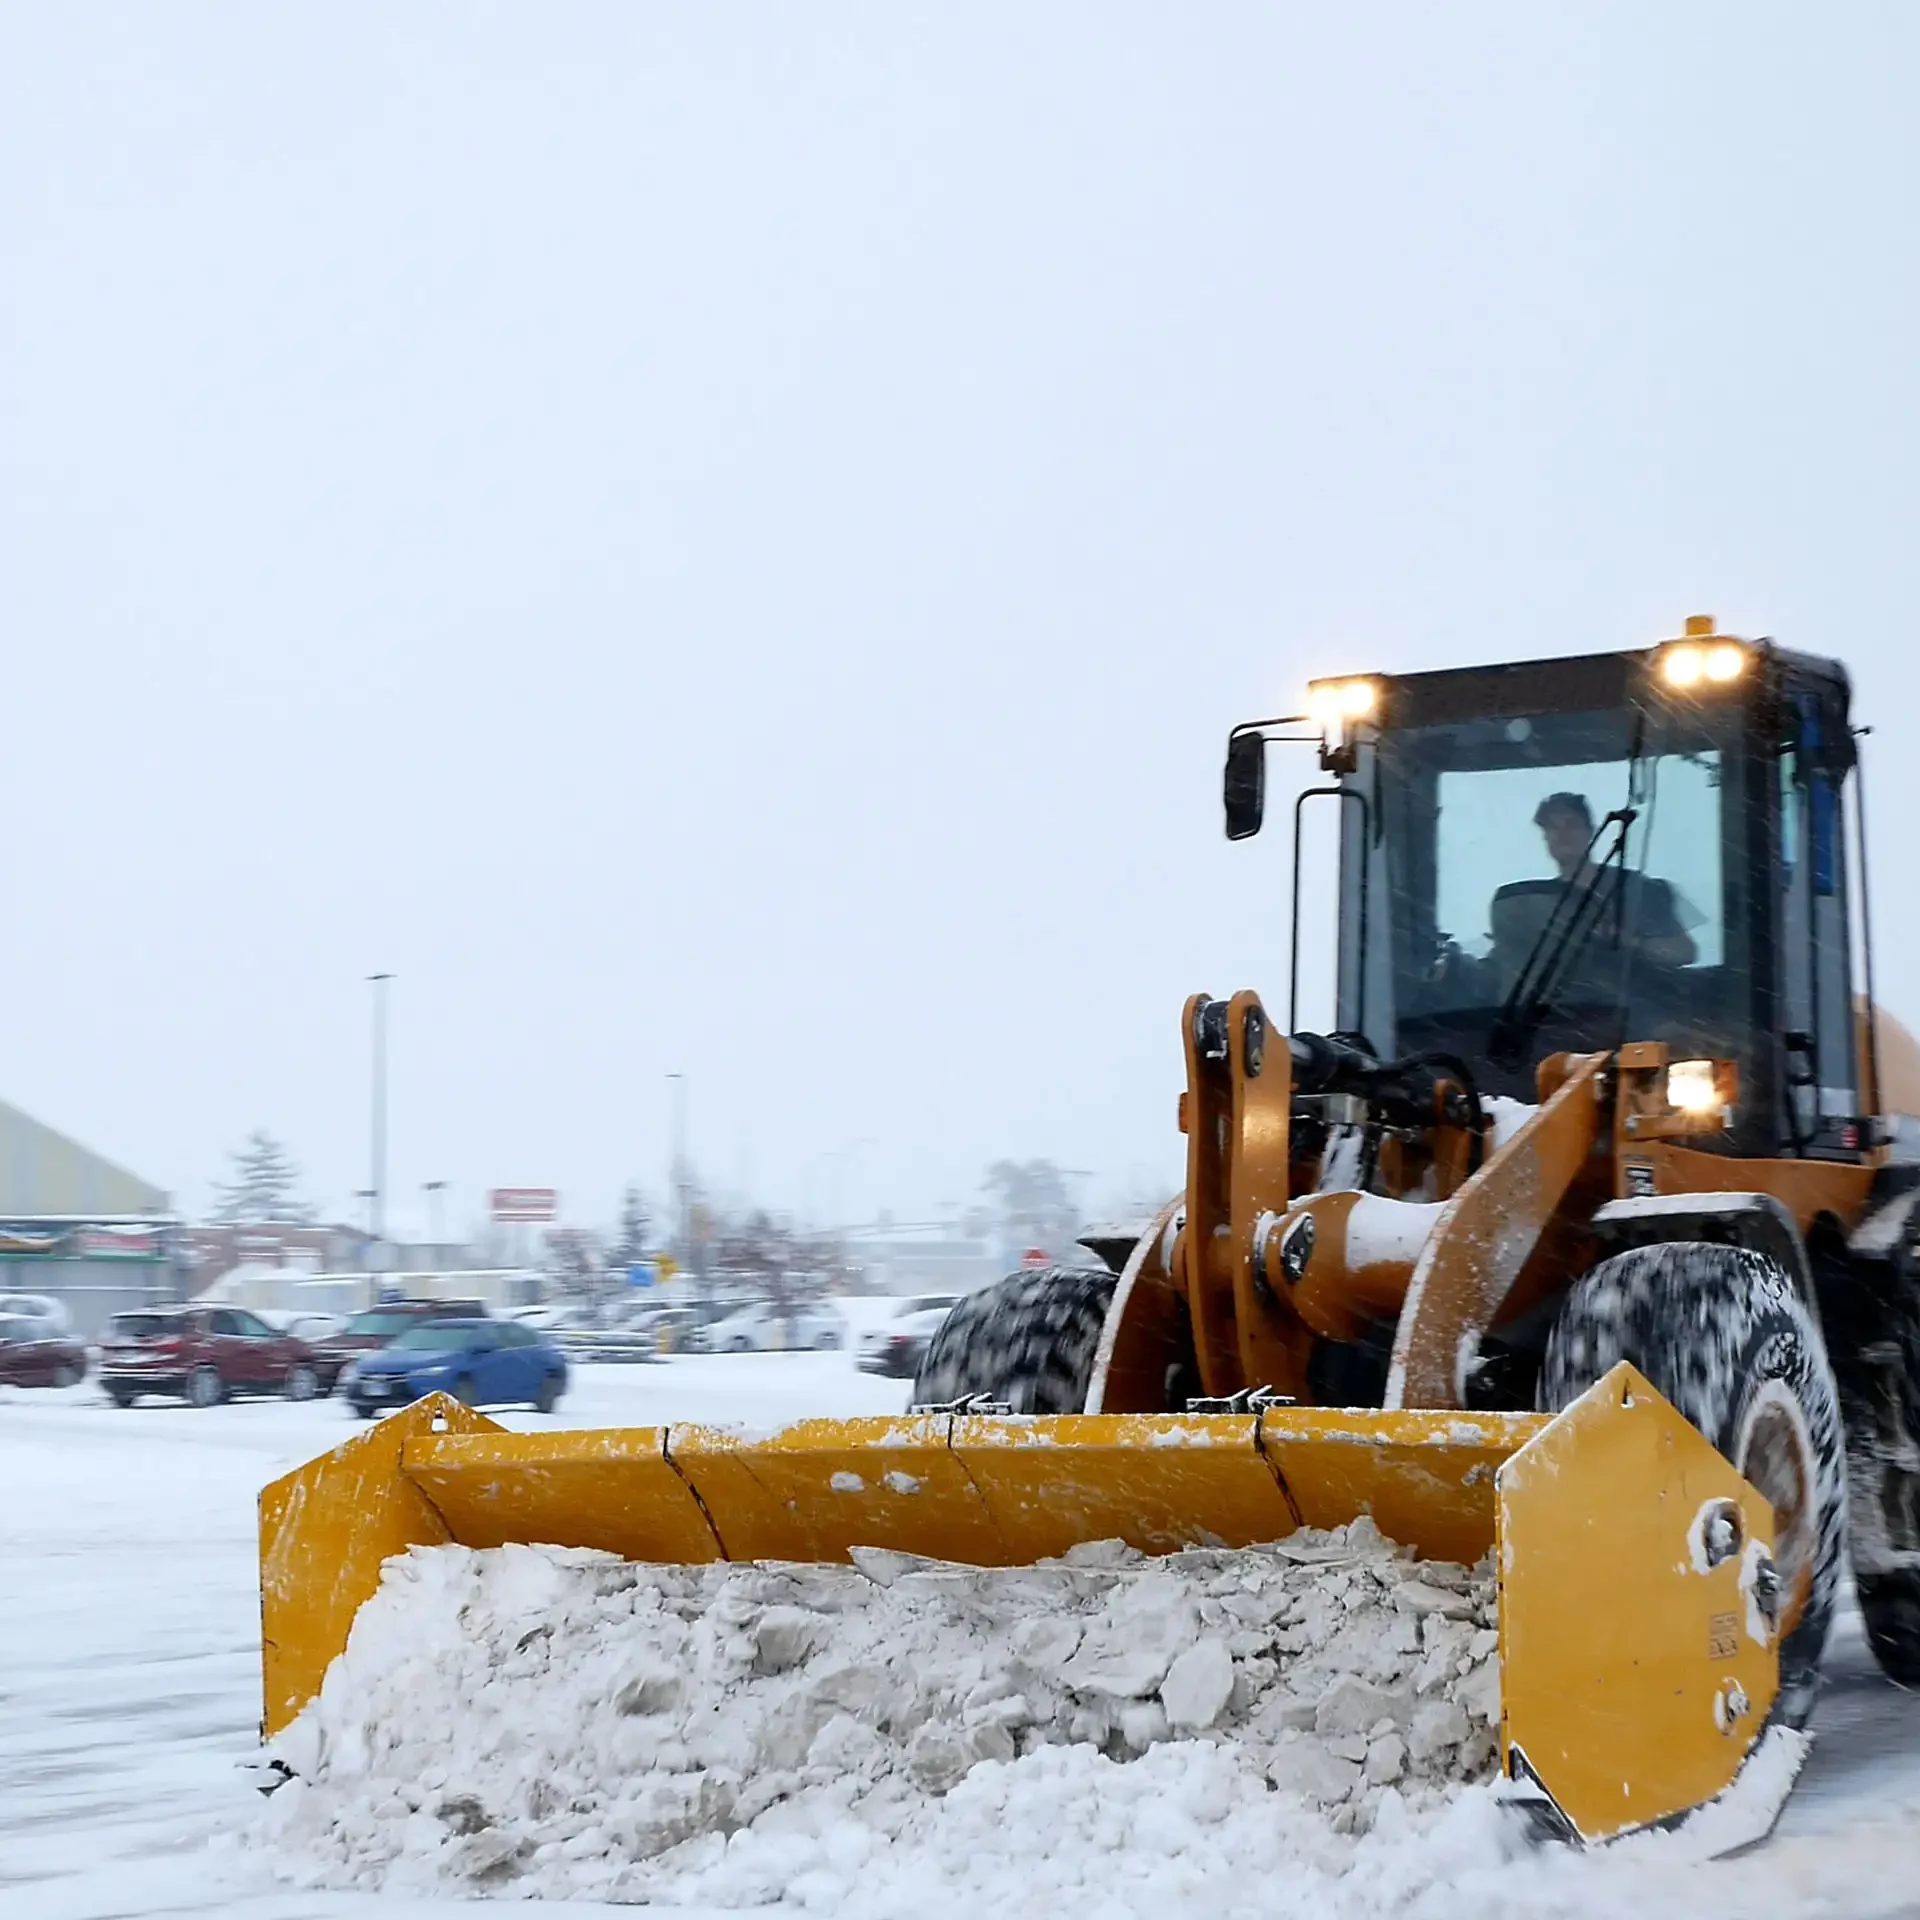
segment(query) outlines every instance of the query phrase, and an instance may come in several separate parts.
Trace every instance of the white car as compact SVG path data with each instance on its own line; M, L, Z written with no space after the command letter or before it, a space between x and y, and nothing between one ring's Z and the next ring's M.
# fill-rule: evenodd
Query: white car
M283 1330L295 1338L316 1344L342 1333L348 1324L348 1316L327 1312L296 1312L287 1315L281 1325ZM262 1313L261 1318L273 1318Z
M590 1322L590 1316L582 1306L569 1304L543 1304L508 1310L507 1317L539 1330L556 1333L571 1328L586 1327Z
M710 1353L735 1353L758 1351L838 1349L845 1341L845 1321L836 1309L823 1303L798 1304L783 1312L763 1301L715 1323L705 1330L704 1350Z
M951 1306L942 1304L901 1314L862 1335L855 1362L860 1371L910 1379L916 1377L930 1343L947 1318Z
M63 1336L70 1333L72 1325L71 1315L66 1305L60 1300L51 1296L23 1293L0 1293L0 1314L48 1323L55 1334Z
M953 1293L930 1293L900 1298L886 1319L862 1332L855 1346L855 1363L862 1371L912 1375L927 1341L961 1296Z

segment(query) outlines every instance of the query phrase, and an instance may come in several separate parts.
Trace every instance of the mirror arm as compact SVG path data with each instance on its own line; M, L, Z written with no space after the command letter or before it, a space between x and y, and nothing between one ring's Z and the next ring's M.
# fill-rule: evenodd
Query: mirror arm
M1223 789L1228 839L1237 841L1258 834L1263 820L1265 803L1265 747L1272 741L1320 741L1324 765L1326 758L1325 738L1321 733L1299 734L1273 731L1301 723L1305 716L1283 716L1238 724L1230 730Z

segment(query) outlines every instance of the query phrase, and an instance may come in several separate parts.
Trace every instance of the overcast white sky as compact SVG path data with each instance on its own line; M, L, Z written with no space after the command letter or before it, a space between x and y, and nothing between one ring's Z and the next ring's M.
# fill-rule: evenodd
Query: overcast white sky
M691 1074L694 1148L719 1178L825 1210L840 1148L842 1212L964 1200L990 1156L1046 1154L1113 1185L1176 1180L1179 1003L1191 989L1284 991L1283 847L1220 839L1217 761L1233 720L1292 704L1310 671L1441 664L1646 643L1694 611L1850 660L1872 721L1885 998L1920 1014L1920 901L1904 846L1920 804L1916 686L1920 11L1904 5L1088 5L100 4L0 8L0 623L6 641L0 1093L200 1205L226 1146L257 1122L284 1134L335 1212L366 1182L367 972L394 971L393 1188L402 1217L422 1182L559 1184L577 1218L608 1212L622 1180L663 1178L670 1069Z

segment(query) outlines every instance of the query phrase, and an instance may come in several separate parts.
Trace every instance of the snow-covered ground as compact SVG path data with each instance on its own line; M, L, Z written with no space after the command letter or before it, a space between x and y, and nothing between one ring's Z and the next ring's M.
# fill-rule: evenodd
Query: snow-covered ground
M294 1890L274 1885L260 1850L229 1843L261 1822L263 1805L242 1769L254 1754L259 1680L254 1504L259 1485L354 1430L336 1402L113 1410L86 1387L64 1393L0 1391L0 1915L42 1920L199 1913L231 1920L420 1920L473 1911L452 1899ZM954 1884L956 1833L980 1856L1081 1849L1073 1874L1047 1873L1075 1914L1159 1911L1158 1920L1240 1913L1404 1911L1435 1916L1568 1914L1864 1916L1920 1912L1920 1705L1880 1680L1849 1611L1835 1636L1814 1754L1773 1840L1741 1858L1683 1866L1657 1843L1584 1860L1554 1853L1504 1860L1494 1831L1466 1816L1424 1841L1377 1835L1337 1896L1312 1872L1289 1876L1252 1810L1189 1818L1157 1763L1055 1775L1045 1794L996 1805L1009 1782L989 1769L926 1853L926 1887ZM692 1358L651 1367L583 1367L554 1425L598 1426L703 1417L768 1425L818 1412L893 1412L905 1404L905 1384L860 1376L843 1354ZM896 1847L885 1863L793 1889L860 1920L907 1911L915 1867ZM1138 1805L1122 1819L1090 1822L1071 1794ZM633 1910L573 1904L569 1916Z

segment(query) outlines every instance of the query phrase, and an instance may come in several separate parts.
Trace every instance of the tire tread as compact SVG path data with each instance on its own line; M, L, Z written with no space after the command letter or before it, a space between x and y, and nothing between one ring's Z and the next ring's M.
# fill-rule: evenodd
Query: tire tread
M1081 1268L1051 1267L1023 1270L960 1300L934 1334L915 1376L914 1404L944 1404L978 1394L1008 1403L1016 1413L1052 1414L1084 1411L1099 1341L1116 1282L1111 1272Z
M1800 1410L1813 1456L1816 1545L1803 1617L1781 1646L1781 1692L1774 1711L1790 1727L1805 1724L1817 1694L1820 1660L1838 1598L1846 1533L1847 1471L1838 1395L1817 1322L1788 1273L1774 1261L1747 1248L1702 1242L1676 1242L1634 1247L1601 1261L1573 1287L1548 1338L1540 1375L1539 1404L1544 1411L1560 1410L1623 1359L1629 1361L1723 1454L1731 1454L1751 1391L1767 1379L1786 1385Z

